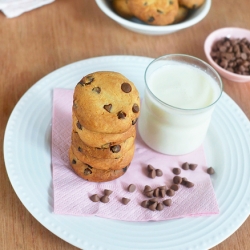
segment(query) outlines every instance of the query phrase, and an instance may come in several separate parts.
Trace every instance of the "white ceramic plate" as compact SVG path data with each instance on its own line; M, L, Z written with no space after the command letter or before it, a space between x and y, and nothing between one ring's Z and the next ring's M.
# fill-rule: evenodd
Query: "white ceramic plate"
M100 70L111 70L119 72L125 75L137 85L139 91L143 96L144 83L143 79L146 66L151 62L151 58L131 56L107 56L80 61L66 66L55 71L43 78L30 88L20 100L14 109L7 124L4 141L4 155L7 171L14 190L26 208L39 222L56 235L69 243L85 250L94 249L111 249L115 250L124 249L169 249L207 249L216 245L235 232L248 216L250 211L250 124L243 111L224 93L216 108L205 142L205 150L208 163L216 169L216 174L211 177L214 186L221 214L209 217L189 218L160 222L137 223L117 221L94 217L78 217L57 215L53 213L53 195L51 171L51 155L50 150L52 103L52 92L54 88L74 88L76 84L85 74Z

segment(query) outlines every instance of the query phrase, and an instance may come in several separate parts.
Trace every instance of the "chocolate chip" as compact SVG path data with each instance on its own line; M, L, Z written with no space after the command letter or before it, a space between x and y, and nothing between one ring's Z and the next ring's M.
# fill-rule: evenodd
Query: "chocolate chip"
M152 22L156 19L152 16L150 17L149 17L147 21L151 23Z
M95 194L91 196L90 199L91 201L96 202L100 201L100 199L98 195L96 194Z
M150 171L154 170L155 168L151 165L150 164L147 166L147 170Z
M110 149L113 153L117 153L120 152L121 148L121 146L119 145L113 145L115 146L111 146Z
M132 108L132 110L134 113L138 113L139 111L139 106L136 104L134 104Z
M169 189L166 191L166 195L171 197L175 195L175 191L171 189Z
M174 167L173 172L175 175L179 175L181 173L181 169L179 168L175 168Z
M121 201L122 201L122 204L127 205L130 201L130 199L123 197Z
M84 82L82 78L78 83L79 85L84 86Z
M189 169L191 170L195 170L196 169L198 165L196 164L189 164Z
M91 169L87 168L84 170L84 175L88 175L92 174L92 173Z
M149 198L153 197L153 194L154 190L150 190L152 191L148 191L144 192L145 196L149 197Z
M76 160L74 158L72 161L72 164L76 164Z
M153 193L154 198L155 197L159 197L159 188L156 188Z
M128 166L127 166L123 168L123 169L124 174L127 170Z
M98 93L98 95L101 91L101 88L99 87L95 87L91 90L94 92Z
M173 182L176 184L180 184L182 182L182 178L180 176L176 176L173 178Z
M189 169L189 164L186 162L182 164L182 169L187 170Z
M176 184L172 184L170 188L171 189L175 191L178 191L179 190L179 186Z
M215 173L214 169L211 167L210 166L207 170L207 173L211 175Z
M149 204L152 204L156 202L157 203L158 202L158 198L151 198L153 199L149 199Z
M172 202L172 200L171 199L167 199L163 201L163 204L166 206L171 206Z
M122 82L121 88L123 92L127 93L131 92L132 88L130 84L125 82L123 84Z
M144 192L152 191L152 188L150 186L146 185L144 188L144 189L143 193Z
M142 201L141 204L142 207L147 208L149 204L148 200L144 200L146 201Z
M156 210L161 211L163 210L163 206L162 203L158 203L156 207Z
M152 204L147 207L152 211L155 211L158 203L156 202Z
M104 191L104 195L108 196L112 193L114 192L111 190L105 189Z
M156 172L156 176L160 177L160 176L164 175L163 174L162 170L158 169L156 169L155 172Z
M76 123L78 129L82 130L82 126L79 121L77 121L77 125Z
M100 198L100 201L104 203L108 203L109 201L109 197L105 195L104 196Z
M148 172L148 177L154 179L156 176L156 171L154 169Z
M85 85L87 85L92 84L90 83L94 81L94 77L92 75L88 75L84 77L84 81Z
M159 189L162 190L166 190L166 186L160 186Z
M80 147L78 147L78 151L81 152L82 152L82 148Z
M159 189L159 197L164 198L166 194L166 190L164 189Z
M181 184L184 185L185 185L188 180L186 179L188 178L183 177L181 181Z
M188 188L190 188L194 186L194 183L193 183L189 181L185 181L185 186Z
M110 113L111 112L112 104L106 104L108 105L104 105L103 108Z
M136 186L134 184L130 184L128 187L128 191L130 192L134 192L136 190Z
M117 114L118 119L125 119L126 115L126 113L122 111L119 111Z
M135 125L137 122L138 118L136 118L136 119L132 121L132 125Z

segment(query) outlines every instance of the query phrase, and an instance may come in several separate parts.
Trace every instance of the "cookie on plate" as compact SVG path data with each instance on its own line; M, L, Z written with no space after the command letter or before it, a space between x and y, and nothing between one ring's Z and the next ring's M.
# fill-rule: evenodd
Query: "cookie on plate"
M82 162L75 156L71 150L70 149L69 154L70 164L75 173L82 178L89 181L94 182L104 182L113 180L118 178L125 174L127 170L128 166L125 167L119 170L102 170L94 168L92 166Z
M102 133L123 133L129 129L135 122L139 116L140 108L140 100L138 91L133 83L120 73L108 71L100 71L89 74L81 79L75 88L73 98L73 111L79 122L82 126L89 130Z
M90 147L84 143L83 142L79 136L77 132L73 131L72 133L71 140L72 140L71 145L75 148L81 153L88 156L92 157L105 159L108 158L113 158L117 159L121 157L126 154L129 149L134 145L135 137L130 137L121 143L112 145L106 148Z
M136 135L136 126L132 126L126 131L122 133L116 134L112 134L96 132L88 130L80 124L80 123L76 117L73 112L72 116L73 122L72 126L74 131L76 131L78 134L83 143L91 147L102 148L109 148L110 146L118 144L122 142L131 137L135 137Z
M134 15L136 17L142 21L148 24L155 25L167 25L173 23L178 12L179 4L178 5L178 0L128 0L128 6L131 11Z

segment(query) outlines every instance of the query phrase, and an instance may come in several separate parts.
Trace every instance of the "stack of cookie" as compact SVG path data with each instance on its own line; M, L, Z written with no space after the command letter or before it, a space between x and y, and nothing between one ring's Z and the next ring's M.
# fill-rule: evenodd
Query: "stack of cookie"
M133 83L121 74L116 72L100 71L85 76L81 80L75 87L73 99L72 118L73 124L72 129L71 146L69 152L70 164L77 175L88 181L99 182L109 181L117 178L123 175L126 171L134 155L136 131L135 125L139 115L140 105L139 93Z

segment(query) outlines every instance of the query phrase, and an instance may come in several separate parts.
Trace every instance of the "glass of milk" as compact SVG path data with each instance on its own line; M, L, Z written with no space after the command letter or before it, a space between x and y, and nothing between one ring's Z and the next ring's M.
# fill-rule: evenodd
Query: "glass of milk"
M215 105L220 98L223 90L223 84L219 75L210 65L199 59L188 55L178 54L169 54L156 59L150 63L145 72L145 94L142 103L141 111L138 123L139 134L145 143L154 150L164 154L175 155L181 155L189 153L201 146L207 132Z

